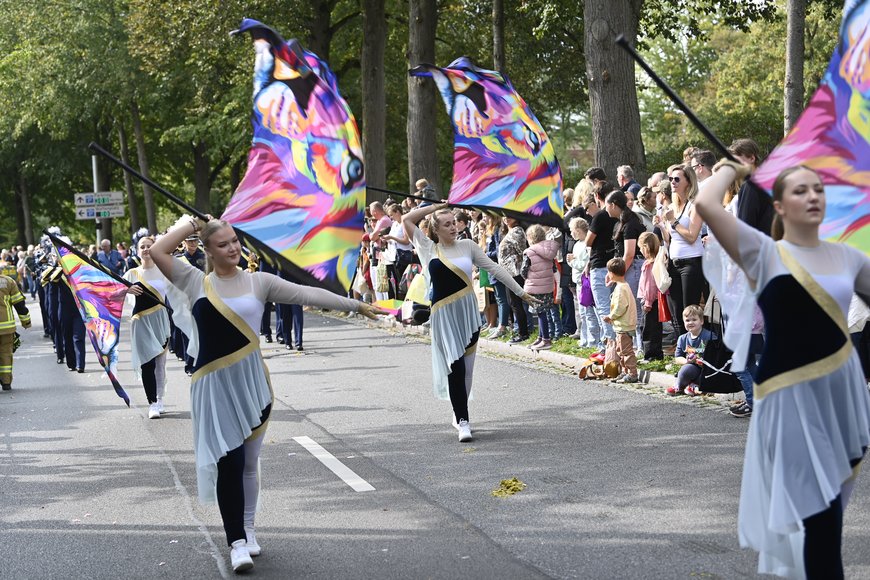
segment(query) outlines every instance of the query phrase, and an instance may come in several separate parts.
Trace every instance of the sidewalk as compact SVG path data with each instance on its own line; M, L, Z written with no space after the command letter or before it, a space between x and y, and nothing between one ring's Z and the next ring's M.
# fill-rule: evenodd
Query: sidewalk
M675 375L662 372L650 371L649 383L618 384L609 380L576 380L589 385L601 385L633 391L674 401L719 409L726 412L728 407L738 400L743 400L743 393L727 394L709 394L699 397L690 397L686 396L670 397L665 394L665 387L673 385ZM569 373L576 376L581 364L585 359L577 356L550 351L533 351L525 345L515 345L497 340L491 340L481 337L477 345L481 352L510 359L532 363L543 363L557 372ZM429 340L429 327L403 324L391 316L381 316L378 321L371 321L356 315L349 317L331 312L323 314L340 318L356 324L364 324L371 327L381 328L390 332L403 334L425 341Z

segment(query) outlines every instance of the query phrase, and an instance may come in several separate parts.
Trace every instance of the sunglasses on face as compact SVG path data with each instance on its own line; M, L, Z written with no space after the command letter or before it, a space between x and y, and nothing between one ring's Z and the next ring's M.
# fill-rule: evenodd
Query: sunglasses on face
M671 176L667 179L672 183L679 183L681 178L678 176Z
M690 166L691 168L692 169L696 171L699 170L697 169L703 165L701 164L695 164Z

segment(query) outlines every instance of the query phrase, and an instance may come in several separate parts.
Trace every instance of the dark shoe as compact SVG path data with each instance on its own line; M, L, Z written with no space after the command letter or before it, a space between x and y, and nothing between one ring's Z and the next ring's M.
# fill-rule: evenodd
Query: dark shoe
M304 350L302 345L297 345L296 347L296 351L302 352Z
M77 373L82 374L84 373L84 368L77 368L76 371Z
M277 338L276 336L276 341L280 344L284 344L284 340L283 337L279 336Z
M71 371L71 372L76 370L76 368L74 367L69 367L68 370Z
M65 363L65 359L63 358L58 358L57 360L57 364L63 364Z
M45 332L43 334L43 338L51 338L51 335L49 333Z
M525 341L529 339L529 335L514 335L509 341L509 343L513 344L517 344Z
M293 350L293 349L292 345L289 344L285 345L285 347L287 350Z
M732 416L740 418L747 418L751 417L752 413L752 407L744 403L741 407L734 409L733 408L729 411Z
M268 343L272 343L273 341L272 337L267 335L265 338L265 342Z
M9 383L0 383L1 386L2 384L2 390L5 391L11 390L11 384Z

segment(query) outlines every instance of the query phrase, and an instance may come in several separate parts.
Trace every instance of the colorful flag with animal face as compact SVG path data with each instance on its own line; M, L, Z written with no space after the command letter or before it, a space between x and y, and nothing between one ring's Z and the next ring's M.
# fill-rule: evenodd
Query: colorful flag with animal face
M105 370L117 394L129 406L130 400L117 378L117 346L119 341L120 321L122 314L124 294L118 295L119 291L124 290L129 286L127 282L102 269L63 241L48 233L51 241L59 257L59 263L69 284L85 326L86 332L97 355L98 360Z
M254 20L245 19L237 33L251 32L257 54L254 69L253 143L248 158L247 172L222 216L235 227L241 239L255 251L298 282L321 286L345 295L353 278L363 232L365 197L365 183L360 135L353 115L338 91L335 76L325 63L294 40L286 42L272 29Z
M467 57L461 57L444 69L423 63L410 71L411 76L432 77L441 93L454 128L454 163L453 180L448 200L449 204L490 210L519 219L557 226L561 225L564 210L560 169L553 147L540 123L506 76L498 72L477 68Z
M752 179L760 186L772 192L774 181L782 170L798 165L807 166L817 171L826 187L826 215L819 234L825 240L845 242L870 254L870 126L870 9L870 0L851 0L846 2L837 46L821 83L794 127L756 171Z

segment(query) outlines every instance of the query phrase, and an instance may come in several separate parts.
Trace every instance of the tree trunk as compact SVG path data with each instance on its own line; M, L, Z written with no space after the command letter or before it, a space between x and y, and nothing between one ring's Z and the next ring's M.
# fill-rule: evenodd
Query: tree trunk
M505 72L504 26L504 0L492 0L492 21L493 43L493 62L494 70L503 73Z
M363 37L361 54L362 116L362 143L364 155L366 182L383 189L386 185L386 111L384 59L386 39L386 28L385 0L363 0ZM367 202L385 199L384 195L373 192L367 195Z
M150 174L145 146L144 135L142 128L138 104L134 98L131 105L131 112L139 166L139 172L144 176L150 179ZM153 192L150 186L143 182L143 194L145 205L147 227L152 234L157 232L156 214L155 209Z
M210 193L210 161L207 146L203 141L199 141L193 148L194 164L195 208L204 213L209 213L211 208Z
M133 186L132 177L127 171L122 171L124 179L125 189L130 220L130 235L134 234L140 227L139 223L138 208ZM125 164L130 165L129 158L129 154L126 131L122 123L118 122L118 133L121 159Z
M309 30L308 45L308 49L316 54L325 61L329 62L332 33L331 28L331 12L332 8L330 0L313 0L310 5L310 9L312 12L312 18L308 26Z
M788 133L796 122L804 107L804 65L805 27L807 0L787 0L787 29L785 75L784 92L784 133Z
M633 46L637 38L639 11L643 0L632 0L617 2L609 0L585 0L584 11L587 77L596 165L604 169L611 183L616 184L616 167L625 164L632 166L637 180L641 182L646 180L645 154L641 136L634 63L629 54L614 44L614 38L621 32Z
M19 172L19 186L17 194L20 199L20 204L21 218L18 229L19 236L18 238L20 244L23 238L25 245L29 245L34 244L34 240L32 222L32 215L29 188L23 171Z
M242 172L242 168L245 164L246 160L246 156L240 156L236 162L231 165L230 169L229 184L231 193L235 193L239 186L243 176Z
M438 165L436 144L437 92L434 82L431 78L408 76L408 105L407 128L409 176L411 191L417 179L426 178L440 196L447 196L441 189L440 171ZM410 69L422 63L435 64L435 37L437 22L436 0L409 0L409 34L408 57Z

